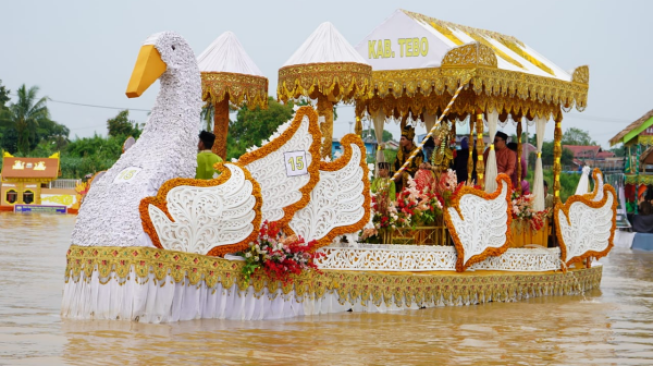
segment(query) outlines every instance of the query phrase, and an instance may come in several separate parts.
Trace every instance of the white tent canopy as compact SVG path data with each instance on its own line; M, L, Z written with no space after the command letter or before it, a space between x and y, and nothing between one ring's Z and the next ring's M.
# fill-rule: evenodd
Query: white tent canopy
M225 72L259 76L264 77L263 73L260 70L245 51L242 45L236 37L234 33L228 31L219 36L210 46L199 55L198 60L198 65L201 72Z
M318 63L341 62L350 62L370 65L347 41L330 22L325 22L320 25L288 60L283 66L287 66L303 64Z
M374 71L437 68L441 66L443 58L447 52L454 48L474 43L480 43L491 48L496 55L499 69L518 72L568 81L573 80L571 75L514 37L443 21L420 14L397 9L389 18L376 28L356 46L357 52L372 66Z

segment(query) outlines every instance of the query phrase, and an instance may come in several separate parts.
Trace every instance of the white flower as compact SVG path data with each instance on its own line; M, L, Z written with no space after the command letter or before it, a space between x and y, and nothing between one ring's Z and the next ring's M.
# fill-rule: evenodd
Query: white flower
M253 255L249 252L248 252L244 255L248 258L249 258Z

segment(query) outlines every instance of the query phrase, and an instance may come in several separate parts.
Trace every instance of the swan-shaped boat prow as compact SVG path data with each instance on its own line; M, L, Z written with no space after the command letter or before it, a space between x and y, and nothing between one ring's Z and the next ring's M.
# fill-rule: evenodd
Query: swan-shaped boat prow
M161 85L155 104L140 137L101 178L94 182L80 209L72 237L72 243L81 246L153 246L152 242L143 229L139 211L139 203L145 197L155 195L163 183L174 178L193 178L195 174L198 134L200 124L201 94L201 80L193 50L183 38L173 32L162 32L148 37L141 48L126 94L130 97L138 97L153 83L158 79Z
M510 224L512 218L510 200L512 189L510 178L504 174L499 174L496 180L498 185L496 191L488 194L483 191L470 187L462 187L455 200L452 207L448 207L444 211L445 222L451 234L458 253L459 253L456 264L456 271L463 271L474 263L480 262L489 256L498 256L502 254L508 249L510 242ZM484 230L477 230L480 226Z
M610 184L604 184L601 171L595 168L593 175L595 184L592 192L584 195L574 195L568 198L564 205L560 203L556 204L554 211L554 220L556 224L556 233L561 251L561 260L569 266L575 263L579 263L590 257L598 259L607 255L614 245L613 241L616 229L616 218L618 202L615 189Z

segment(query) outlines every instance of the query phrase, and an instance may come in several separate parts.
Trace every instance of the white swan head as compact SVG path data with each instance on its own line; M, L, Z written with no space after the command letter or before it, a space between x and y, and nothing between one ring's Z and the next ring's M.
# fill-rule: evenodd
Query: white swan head
M143 44L140 51L126 91L127 97L132 98L139 97L158 79L164 74L168 74L172 75L188 66L192 64L197 68L193 50L182 37L173 32L160 32L152 35L147 38Z

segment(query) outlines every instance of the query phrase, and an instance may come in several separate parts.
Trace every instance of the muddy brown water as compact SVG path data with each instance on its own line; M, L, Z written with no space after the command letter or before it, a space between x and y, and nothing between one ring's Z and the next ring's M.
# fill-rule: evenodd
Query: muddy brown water
M370 314L350 313L269 321L198 320L161 325L144 324L124 321L83 321L62 319L59 315L66 253L75 219L73 215L22 214L0 213L0 365L150 365L161 364L224 365L247 364L278 365L294 364L311 365L384 365L388 364L455 365L653 365L653 254L616 248L605 260L601 289L583 295L535 298L515 303L493 303L479 306L445 307L388 314Z

